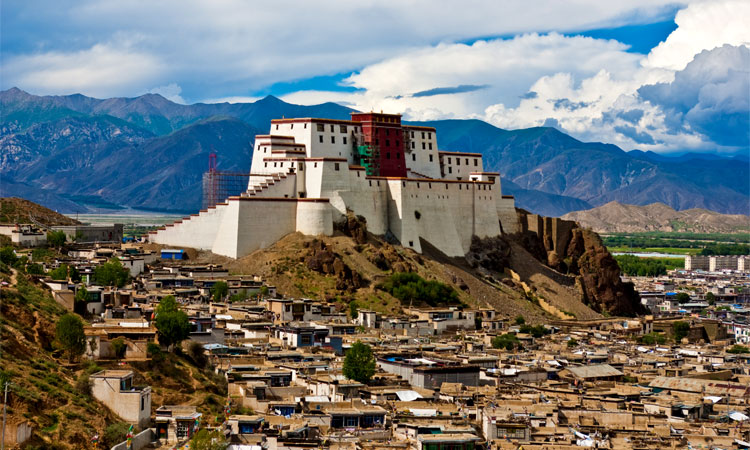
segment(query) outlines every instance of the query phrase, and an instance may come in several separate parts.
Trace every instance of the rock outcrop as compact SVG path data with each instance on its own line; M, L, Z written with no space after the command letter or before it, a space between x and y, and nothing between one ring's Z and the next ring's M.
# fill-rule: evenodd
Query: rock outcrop
M316 239L310 242L305 243L310 252L305 258L304 262L309 269L325 275L335 276L336 280L336 289L340 290L351 291L355 290L363 286L363 281L361 275L356 271L347 266L341 258L327 247L324 242Z
M577 277L576 282L581 292L583 302L597 312L614 315L632 316L646 312L632 283L623 283L620 277L620 268L616 261L606 248L597 234L590 230L581 228L576 222L555 218L544 217L521 210L517 210L519 217L520 230L513 238L540 261L559 272Z

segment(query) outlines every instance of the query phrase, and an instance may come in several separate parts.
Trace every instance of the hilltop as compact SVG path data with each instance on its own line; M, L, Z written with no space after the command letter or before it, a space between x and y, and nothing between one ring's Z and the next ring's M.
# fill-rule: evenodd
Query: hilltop
M63 225L74 225L82 223L43 206L25 199L14 197L4 197L0 199L0 223L10 224L21 223L29 223L32 219L46 226Z
M4 112L0 126L0 169L2 196L21 196L65 212L83 211L110 202L120 207L194 213L201 205L201 177L206 168L209 153L217 152L219 170L245 172L249 170L255 134L268 132L271 119L285 117L319 117L348 120L352 109L332 103L306 106L290 104L270 95L253 103L179 105L153 93L133 98L97 99L81 95L36 96L15 88L0 92L0 105ZM503 193L516 196L518 206L542 215L554 216L602 205L611 201L624 201L644 205L661 202L679 210L701 208L732 214L750 214L750 184L736 181L750 179L750 161L744 156L720 156L689 153L678 157L666 157L643 151L625 151L611 144L582 142L554 128L542 127L506 131L479 120L445 120L412 124L436 127L439 149L482 153L486 171L499 171L503 179Z
M599 233L628 232L646 232L650 231L673 232L723 233L734 233L750 230L750 215L738 215L722 214L704 209L692 209L677 211L664 203L654 203L644 206L630 205L613 201L599 207L587 210L568 213L561 218L576 221L582 226Z

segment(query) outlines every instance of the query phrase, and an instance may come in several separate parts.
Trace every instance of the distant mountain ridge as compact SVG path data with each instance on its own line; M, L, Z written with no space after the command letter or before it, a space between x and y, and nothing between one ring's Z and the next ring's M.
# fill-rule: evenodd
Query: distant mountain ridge
M729 215L703 209L693 209L678 211L662 203L655 203L643 206L629 205L613 201L602 206L588 210L571 212L561 218L575 221L585 228L589 228L598 233L627 232L646 232L650 231L673 232L726 233L745 232L750 231L750 215Z
M193 212L200 207L200 182L210 151L218 153L220 170L248 171L251 159L254 135L268 131L271 119L285 117L318 117L348 119L352 109L333 103L309 106L293 105L271 96L252 103L178 105L155 93L133 98L95 99L78 94L63 96L36 96L15 88L0 92L0 107L4 113L0 122L0 193L21 196L64 211L84 211L88 208L79 199L90 197L136 209ZM648 152L624 151L614 145L582 142L553 128L541 127L517 130L504 130L478 120L446 120L419 123L437 128L440 149L483 153L486 170L501 172L504 193L515 195L519 207L551 217L577 210L588 209L614 200L638 204L661 202L677 209L702 208L728 213L750 214L750 182L750 163L747 158L706 155L687 155L672 158Z

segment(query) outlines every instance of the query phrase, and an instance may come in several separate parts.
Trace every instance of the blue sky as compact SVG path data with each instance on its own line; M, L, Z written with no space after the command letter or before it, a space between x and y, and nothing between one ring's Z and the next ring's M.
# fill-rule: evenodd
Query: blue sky
M627 2L524 0L447 2L438 0L338 2L262 1L221 0L205 2L175 0L114 2L106 0L9 0L2 3L1 89L15 86L38 95L81 93L95 97L134 96L153 91L177 102L253 101L270 93L292 103L314 104L332 100L359 109L381 109L404 114L407 119L477 118L507 129L552 125L580 139L614 143L626 149L636 148L661 152L688 151L736 152L748 149L749 84L750 2L740 0L686 1L631 0Z

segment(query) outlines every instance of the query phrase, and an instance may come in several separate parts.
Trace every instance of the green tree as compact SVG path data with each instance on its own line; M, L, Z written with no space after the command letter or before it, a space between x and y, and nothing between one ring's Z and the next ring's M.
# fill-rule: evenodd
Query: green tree
M673 322L673 332L674 338L677 343L681 342L681 340L687 336L690 328L690 323L683 321Z
M36 263L32 263L27 265L26 270L27 273L33 275L44 275L44 269L42 265Z
M502 335L496 336L492 339L491 343L493 348L500 349L505 349L511 351L521 343L513 333L507 333Z
M661 333L653 332L639 337L639 342L646 345L664 344L666 341L666 337Z
M69 268L69 272L68 272L70 279L72 282L76 283L80 282L82 278L81 277L80 271L75 267L74 266L70 266Z
M129 273L128 269L123 267L120 261L116 258L112 258L111 260L98 266L94 270L94 279L97 284L104 286L112 286L123 287L129 278Z
M76 303L81 302L87 302L89 299L89 294L85 286L80 286L76 291L74 299Z
M260 294L262 298L265 298L269 296L270 291L268 287L264 285L260 287Z
M520 315L515 318L515 324L518 325L522 325L526 323L525 318L521 315Z
M188 317L186 313L180 310L174 296L165 296L160 302L156 309L155 325L159 334L159 344L169 347L178 344L189 336L190 330L190 325Z
M85 351L86 344L82 320L75 314L68 313L59 318L56 328L56 338L68 355L69 361L73 361Z
M708 292L705 296L705 299L709 305L714 305L715 303L715 296L712 292Z
M228 284L223 281L218 281L211 287L210 291L215 302L220 302L224 298L225 298L228 293Z
M175 312L179 311L179 307L177 302L174 296L169 295L162 298L159 303L157 307L155 312L158 314Z
M349 304L349 311L350 317L355 320L358 316L358 312L359 308L357 302L352 300Z
M50 277L54 280L59 280L64 281L68 279L68 265L62 263L60 266L53 270L49 272Z
M572 338L567 341L567 346L570 348L576 347L578 345L578 341L575 339Z
M676 299L680 304L689 303L691 299L689 294L684 292L681 292L676 295Z
M736 344L726 351L729 353L734 354L743 354L750 353L750 349L747 347L742 345Z
M0 262L4 263L8 265L14 265L18 259L13 248L11 246L7 246L0 249Z
M527 325L521 325L520 330L518 330L522 333L529 334L535 338L539 338L551 333L551 331L542 325L533 326Z
M127 345L122 337L118 337L110 342L110 346L115 359L120 360L125 356L127 349Z
M188 347L188 355L192 360L196 367L205 368L208 363L208 358L206 355L205 350L202 344L198 342L192 341Z
M343 374L348 378L363 383L367 383L375 373L376 362L371 347L357 340L347 352L344 360L343 369Z
M58 248L62 247L65 243L67 238L66 234L62 231L51 231L47 233L47 241L49 245Z

